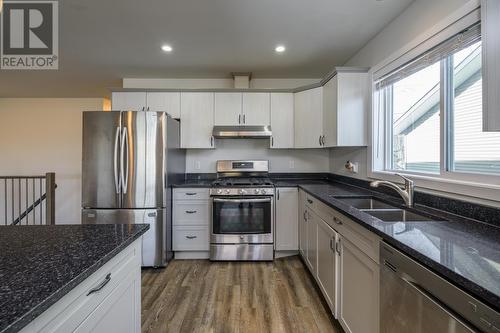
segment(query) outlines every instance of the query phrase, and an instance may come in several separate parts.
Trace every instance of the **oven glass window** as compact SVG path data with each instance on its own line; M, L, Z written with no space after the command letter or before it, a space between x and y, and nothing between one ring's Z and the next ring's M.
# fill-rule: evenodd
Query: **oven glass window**
M242 201L240 202L222 199L226 201L214 201L213 210L213 230L214 234L260 234L271 233L271 202L269 201L262 202Z

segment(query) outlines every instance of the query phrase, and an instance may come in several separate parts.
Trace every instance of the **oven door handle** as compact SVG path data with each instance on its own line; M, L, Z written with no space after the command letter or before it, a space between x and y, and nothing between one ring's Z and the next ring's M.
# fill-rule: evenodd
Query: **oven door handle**
M253 203L260 202L270 202L272 201L271 197L267 197L269 198L264 198L242 199L230 199L214 198L213 201L216 202L224 202L241 203L245 203L249 202Z

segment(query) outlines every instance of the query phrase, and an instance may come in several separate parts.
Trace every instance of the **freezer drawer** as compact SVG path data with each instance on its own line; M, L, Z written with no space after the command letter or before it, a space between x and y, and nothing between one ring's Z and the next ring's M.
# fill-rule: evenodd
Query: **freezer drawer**
M138 209L82 209L82 224L149 224L150 228L142 237L142 267L162 267L166 266L167 258L168 254L167 249L171 248L171 235L168 235L167 228L167 209L152 209L148 210Z

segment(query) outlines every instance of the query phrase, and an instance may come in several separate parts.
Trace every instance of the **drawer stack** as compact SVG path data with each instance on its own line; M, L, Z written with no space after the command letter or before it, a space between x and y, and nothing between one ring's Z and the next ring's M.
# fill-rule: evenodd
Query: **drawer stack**
M209 251L209 228L211 208L210 209L209 188L174 188L173 213L173 251Z

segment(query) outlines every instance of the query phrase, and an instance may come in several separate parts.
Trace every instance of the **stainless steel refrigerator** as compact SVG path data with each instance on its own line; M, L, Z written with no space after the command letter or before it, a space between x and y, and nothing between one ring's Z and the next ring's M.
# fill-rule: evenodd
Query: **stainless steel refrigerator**
M185 170L185 151L180 148L179 121L173 119L164 112L113 111L109 112L97 111L83 112L82 188L82 224L126 224L147 223L151 228L143 235L142 246L142 266L163 267L172 257L172 194L171 183L178 177L183 177Z

